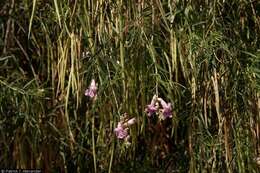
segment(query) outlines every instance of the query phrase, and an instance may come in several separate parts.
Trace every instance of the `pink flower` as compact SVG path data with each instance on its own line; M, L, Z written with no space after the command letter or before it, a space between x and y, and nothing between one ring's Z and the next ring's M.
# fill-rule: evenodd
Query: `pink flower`
M114 131L118 139L125 139L128 135L127 128L124 128L121 122L119 122L117 126L117 129L116 127Z
M159 109L158 108L156 105L157 97L158 96L154 95L150 104L146 106L145 112L147 112L149 117L155 113L157 113L155 112Z
M158 97L158 101L161 103L162 109L163 107L162 111L164 118L169 118L167 117L171 118L172 116L172 110L171 103L166 103L163 99L159 98Z
M136 119L135 118L127 119L127 114L125 113L124 115L120 117L120 121L118 122L117 126L114 130L115 134L118 139L125 139L123 140L128 141L130 137L128 134L128 132L129 126L133 125L136 121Z
M91 98L95 100L97 95L97 85L94 79L92 79L91 83L88 89L86 89L85 94L85 96L89 96Z

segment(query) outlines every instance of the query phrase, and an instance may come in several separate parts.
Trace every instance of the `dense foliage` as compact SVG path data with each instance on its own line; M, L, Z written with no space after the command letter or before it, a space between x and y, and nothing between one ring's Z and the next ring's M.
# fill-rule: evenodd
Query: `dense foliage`
M104 172L246 172L258 172L260 168L256 161L260 158L260 79L260 2L251 0L115 0L0 0L0 11L0 168L37 168L49 172ZM161 120L157 115L147 116L146 108L155 94L172 105L172 117ZM137 121L128 128L130 136L128 143L116 137L114 132L121 115L126 114ZM84 95L93 78L97 84L96 99Z

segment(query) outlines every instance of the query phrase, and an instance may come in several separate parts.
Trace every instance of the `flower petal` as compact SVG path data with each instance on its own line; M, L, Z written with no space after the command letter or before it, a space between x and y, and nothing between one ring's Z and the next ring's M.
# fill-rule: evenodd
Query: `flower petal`
M136 118L131 118L133 119L128 120L126 124L127 124L127 126L133 125L136 121Z
M96 99L97 91L97 85L94 79L92 79L91 83L88 89L86 89L85 94L85 96L87 96L91 98L94 98L94 101Z

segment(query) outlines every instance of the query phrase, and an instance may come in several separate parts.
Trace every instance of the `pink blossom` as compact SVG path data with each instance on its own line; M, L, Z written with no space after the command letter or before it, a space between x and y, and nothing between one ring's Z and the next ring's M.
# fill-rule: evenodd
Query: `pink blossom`
M85 94L85 96L89 96L91 98L95 100L97 95L97 85L94 79L92 79L91 83L88 89L86 89Z
M117 137L117 138L121 139L125 139L128 135L127 128L124 128L121 122L119 122L117 126L117 129L116 127L114 131Z
M171 118L172 116L172 108L171 103L166 103L163 99L159 98L158 97L158 101L161 103L162 109L163 107L162 111L164 118L169 118L167 117Z
M127 119L127 114L125 113L124 115L120 117L120 121L118 122L117 126L114 130L115 134L118 139L123 139L127 141L129 140L130 136L129 137L128 132L129 126L133 125L136 121L136 118Z
M159 109L158 108L156 105L157 97L158 96L154 95L150 104L146 106L145 112L146 111L147 112L149 117L155 113L157 113L155 112Z

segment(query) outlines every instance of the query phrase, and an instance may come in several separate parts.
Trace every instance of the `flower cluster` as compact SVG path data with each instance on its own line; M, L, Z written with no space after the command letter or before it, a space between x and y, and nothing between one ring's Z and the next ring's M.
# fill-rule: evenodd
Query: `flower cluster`
M163 120L167 118L172 118L172 108L171 103L167 103L161 98L159 98L155 95L154 95L150 104L146 106L145 112L147 113L149 117L155 114L159 114L159 118Z
M172 118L172 107L171 103L169 103L165 102L162 98L160 98L156 95L154 95L149 105L147 105L145 110L149 117L153 116L156 114L160 116L158 117L162 120L164 120L167 118ZM136 120L135 118L129 118L129 117L126 112L124 115L120 117L120 121L118 122L117 126L114 130L114 132L117 138L125 141L127 143L125 144L130 144L129 140L130 138L130 136L128 132L131 125L135 124ZM93 78L92 80L89 87L87 88L85 92L85 96L87 96L91 98L91 99L95 101L97 98L97 92L98 86Z
M124 115L120 117L120 121L118 122L117 126L114 130L115 134L118 139L124 139L126 143L130 144L129 141L130 137L128 133L129 127L134 124L135 124L136 120L135 118L130 118L132 119L126 118L129 116L125 113Z
M94 79L92 79L91 83L88 89L86 89L85 94L85 96L87 96L94 100L96 100L97 96L97 85Z

